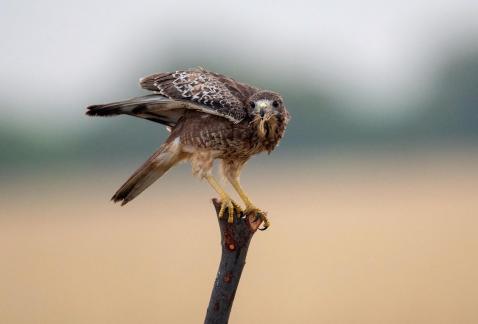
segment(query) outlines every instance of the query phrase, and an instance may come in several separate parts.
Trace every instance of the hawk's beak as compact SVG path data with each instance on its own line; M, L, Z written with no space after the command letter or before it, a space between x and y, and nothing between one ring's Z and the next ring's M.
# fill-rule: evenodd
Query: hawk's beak
M268 104L265 102L261 102L259 105L259 113L262 119L266 113L268 109L269 108L270 108Z

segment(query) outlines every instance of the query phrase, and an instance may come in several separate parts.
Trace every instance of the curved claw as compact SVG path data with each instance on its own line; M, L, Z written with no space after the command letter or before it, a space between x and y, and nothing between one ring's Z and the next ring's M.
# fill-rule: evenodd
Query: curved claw
M258 228L260 231L264 231L268 229L270 227L270 223L268 219L266 218L267 219L263 219L263 227Z
M253 208L246 209L245 214L252 213L254 213L255 217L255 222L258 218L262 221L263 227L258 228L259 230L264 231L268 228L270 227L270 222L268 218L267 217L267 213L258 209L259 208L251 207Z

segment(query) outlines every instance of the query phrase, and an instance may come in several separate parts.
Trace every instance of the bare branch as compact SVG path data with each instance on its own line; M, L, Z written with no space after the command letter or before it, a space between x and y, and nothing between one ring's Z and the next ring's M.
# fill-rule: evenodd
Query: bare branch
M236 214L234 216L234 223L229 224L226 217L218 219L220 228L222 252L221 259L206 315L205 324L226 324L228 321L235 295L245 263L245 261L249 246L252 237L262 222L256 215L249 215L245 216ZM213 203L216 210L217 215L220 209L220 203L217 199L213 199Z

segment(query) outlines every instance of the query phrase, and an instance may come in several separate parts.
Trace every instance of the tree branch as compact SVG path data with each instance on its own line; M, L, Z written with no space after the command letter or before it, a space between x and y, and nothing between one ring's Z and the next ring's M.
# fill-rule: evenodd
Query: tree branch
M218 220L220 229L222 250L221 259L206 315L205 324L226 324L228 321L235 295L245 263L245 261L249 246L252 237L262 222L256 215L251 214L244 217L236 213L234 216L234 224L228 224L226 216ZM213 203L218 215L221 204L217 199L213 199ZM224 214L227 215L227 209Z

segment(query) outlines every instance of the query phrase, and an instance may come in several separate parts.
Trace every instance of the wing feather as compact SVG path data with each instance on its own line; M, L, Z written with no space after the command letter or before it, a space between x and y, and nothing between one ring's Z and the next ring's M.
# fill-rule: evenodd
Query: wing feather
M212 114L224 117L236 123L244 119L247 115L247 111L245 106L247 98L261 89L241 83L222 75L210 72L201 68L187 70L154 74L141 79L140 84L145 89L157 92L162 95L171 99L190 101L195 103L194 108Z
M177 122L184 114L185 111L189 109L195 109L192 104L189 102L177 100L173 100L157 94L153 94L140 97L132 98L127 100L105 104L88 106L86 114L90 116L104 116L129 115L150 120L156 122L170 126L174 126Z

